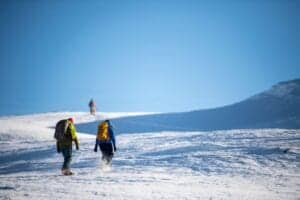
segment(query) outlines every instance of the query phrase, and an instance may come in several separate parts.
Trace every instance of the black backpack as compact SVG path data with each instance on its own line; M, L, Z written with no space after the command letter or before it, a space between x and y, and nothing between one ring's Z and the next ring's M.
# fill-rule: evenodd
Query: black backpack
M68 137L67 128L68 130L68 120L64 119L66 120L61 120L58 122L57 123L55 129L54 137L57 141L61 141L67 139Z

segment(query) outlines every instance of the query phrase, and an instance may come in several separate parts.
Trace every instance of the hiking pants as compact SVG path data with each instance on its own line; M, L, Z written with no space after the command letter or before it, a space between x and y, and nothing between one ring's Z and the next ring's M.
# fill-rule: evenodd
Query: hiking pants
M100 143L100 149L102 153L102 160L106 161L106 163L110 163L112 159L114 153L113 152L113 144L110 142L106 143Z
M64 158L64 162L62 168L63 169L68 169L70 168L70 164L72 159L72 146L63 146L61 147L61 151L62 153Z

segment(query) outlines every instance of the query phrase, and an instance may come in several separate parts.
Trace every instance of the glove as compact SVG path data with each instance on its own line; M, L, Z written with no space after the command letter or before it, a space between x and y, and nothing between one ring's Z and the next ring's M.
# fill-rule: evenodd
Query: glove
M114 146L114 152L118 151L117 150L116 146Z
M97 143L94 148L94 152L97 152Z
M75 140L76 150L79 150L79 143L77 139Z

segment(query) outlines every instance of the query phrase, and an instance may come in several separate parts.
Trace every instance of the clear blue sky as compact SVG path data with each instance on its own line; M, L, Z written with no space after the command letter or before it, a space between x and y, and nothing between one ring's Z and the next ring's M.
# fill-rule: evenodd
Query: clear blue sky
M35 0L0 0L0 115L32 113L51 111L86 111L88 102L93 97L96 101L99 111L145 111L174 112L216 107L237 102L266 89L278 82L300 77L300 14L300 1L282 0L235 0L202 0L135 0L106 1L96 0L81 1Z

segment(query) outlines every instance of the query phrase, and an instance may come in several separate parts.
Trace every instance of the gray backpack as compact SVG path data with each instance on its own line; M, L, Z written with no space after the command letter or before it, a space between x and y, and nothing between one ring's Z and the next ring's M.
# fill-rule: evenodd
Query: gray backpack
M58 122L57 123L55 129L54 137L57 141L61 141L66 139L68 138L67 134L68 124L68 120L64 119L66 120L61 120Z

